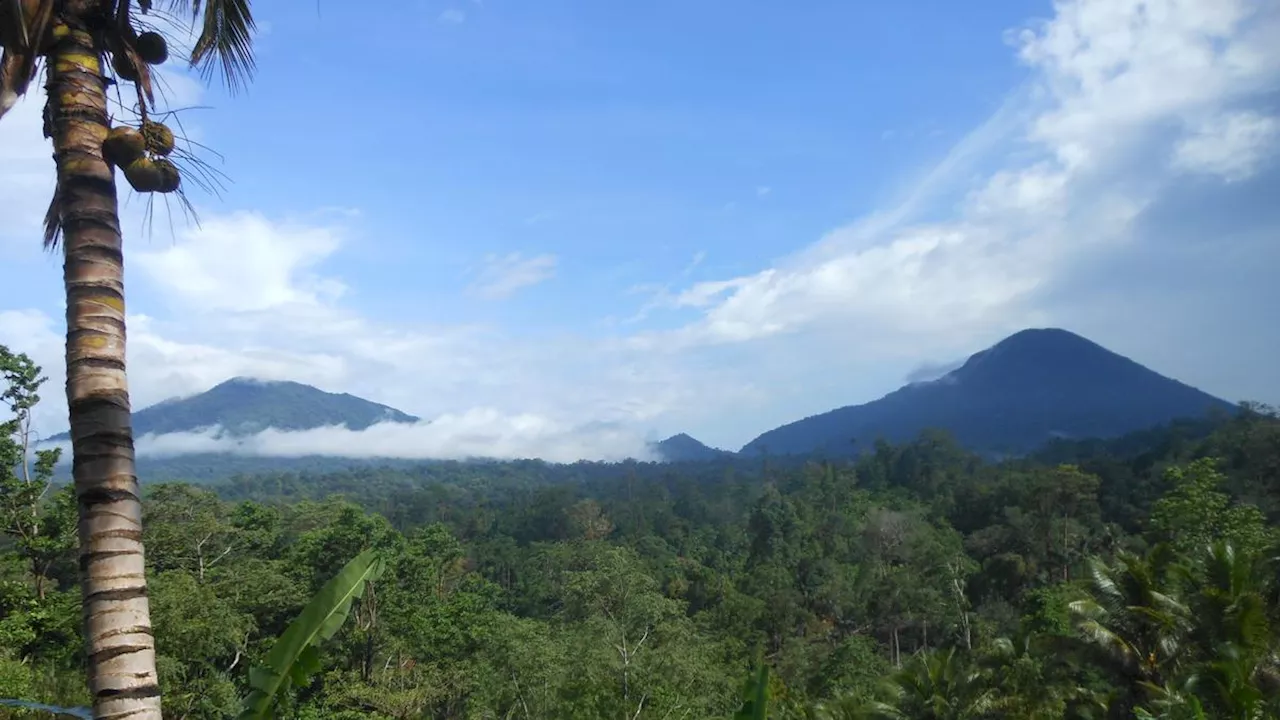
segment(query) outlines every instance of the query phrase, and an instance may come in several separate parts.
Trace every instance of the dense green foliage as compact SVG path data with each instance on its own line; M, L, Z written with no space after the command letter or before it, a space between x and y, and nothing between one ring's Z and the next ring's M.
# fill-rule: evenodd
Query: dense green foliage
M249 690L250 668L262 667L285 629L351 559L373 548L387 563L316 658L313 676L280 696L279 717L389 720L415 718L1241 718L1274 717L1280 697L1280 586L1272 560L1280 514L1280 418L1256 407L1215 425L1184 424L1109 442L1056 443L1037 458L993 464L964 451L940 432L900 445L879 444L856 460L798 465L728 462L653 464L438 463L396 468L362 467L339 473L243 476L210 487L165 482L148 486L145 525L154 622L168 717L233 718ZM0 695L71 707L83 703L72 504L37 472L0 476ZM15 468L22 450L0 443Z

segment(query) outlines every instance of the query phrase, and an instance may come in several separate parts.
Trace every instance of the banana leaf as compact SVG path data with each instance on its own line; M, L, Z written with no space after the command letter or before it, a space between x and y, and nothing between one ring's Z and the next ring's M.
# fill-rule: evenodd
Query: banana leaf
M385 567L384 559L375 550L367 550L351 560L324 586L276 641L261 665L252 669L249 678L251 691L244 700L237 720L268 720L273 717L277 697L292 686L303 686L321 664L318 646L333 637L345 622L353 601L363 596L367 583L379 577Z
M758 670L745 684L743 693L744 703L741 708L734 716L733 720L767 720L769 695L768 688L768 666L761 662Z

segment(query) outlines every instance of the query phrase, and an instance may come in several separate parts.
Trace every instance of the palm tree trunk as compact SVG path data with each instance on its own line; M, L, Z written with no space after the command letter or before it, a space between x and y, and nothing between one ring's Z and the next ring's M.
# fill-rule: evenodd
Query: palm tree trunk
M101 12L99 2L67 3L86 14L65 18L73 30L60 39L51 58L48 110L57 166L58 201L65 256L67 397L73 450L73 472L79 508L80 562L88 677L96 718L161 720L160 699L144 569L140 500L136 475L125 365L125 326L122 243L113 168L103 159L102 144L109 130L101 45L85 28L95 26L91 15Z

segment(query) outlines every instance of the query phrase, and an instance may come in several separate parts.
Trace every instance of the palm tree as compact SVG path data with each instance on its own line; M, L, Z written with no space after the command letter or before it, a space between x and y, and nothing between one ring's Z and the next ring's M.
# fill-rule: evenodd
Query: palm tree
M1253 655L1265 655L1269 649L1273 633L1269 617L1272 608L1268 607L1269 586L1274 580L1274 567L1264 558L1239 551L1227 541L1216 541L1206 548L1197 574L1187 579L1198 586L1198 591L1192 598L1196 611L1197 624L1196 633L1198 642L1205 648L1215 648L1225 644L1230 644Z
M1275 572L1270 562L1249 553L1237 552L1230 543L1218 540L1184 563L1174 562L1166 546L1158 546L1146 559L1122 553L1115 566L1095 565L1091 599L1073 603L1083 637L1106 650L1130 681L1129 691L1140 690L1147 698L1146 707L1134 708L1139 717L1173 720L1207 717L1242 720L1273 716L1280 701L1280 666L1274 648L1275 631L1268 620L1275 610L1272 603ZM1177 599L1172 589L1175 580L1185 600Z
M988 717L998 709L997 697L990 685L988 676L980 668L967 665L956 653L954 648L924 653L915 657L892 676L887 684L885 701L869 703L867 717L888 720L973 720Z
M56 189L46 217L45 244L50 250L63 247L66 302L66 386L73 453L73 473L79 505L80 563L89 686L96 718L160 719L161 709L144 570L141 518L126 375L123 257L114 166L121 166L135 190L165 192L179 190L178 168L165 158L173 149L172 133L146 119L154 103L151 64L165 61L168 41L153 29L140 34L136 29L150 17L173 21L186 15L199 30L189 61L207 74L218 68L232 88L253 71L250 0L169 0L153 11L152 0L123 0L0 0L0 117L27 91L42 64L47 72L44 135L52 139L57 172ZM112 126L107 89L110 84L136 89L140 132Z
M1194 636L1202 655L1202 663L1190 673L1189 684L1201 693L1201 699L1215 711L1213 716L1233 720L1245 720L1272 715L1280 701L1280 690L1276 687L1280 674L1280 660L1276 657L1274 629L1268 619L1276 608L1270 607L1271 587L1275 582L1274 566L1270 559L1239 551L1228 542L1219 540L1209 546L1197 566L1198 572L1188 575L1188 582L1197 588L1190 598L1197 622Z
M1069 606L1077 621L1077 629L1086 641L1104 651L1120 672L1134 681L1163 685L1171 673L1185 658L1187 640L1193 627L1190 611L1170 589L1169 582L1177 567L1175 555L1167 545L1158 545L1145 558L1126 552L1119 553L1113 567L1096 560L1091 563L1091 584L1089 598L1076 601Z
M1011 636L996 638L987 649L984 663L992 679L998 698L997 705L1004 716L1022 718L1026 720L1046 720L1064 717L1070 701L1082 699L1088 694L1083 690L1052 676L1052 663L1059 658L1054 645L1054 638L1043 636L1026 629L1021 629Z

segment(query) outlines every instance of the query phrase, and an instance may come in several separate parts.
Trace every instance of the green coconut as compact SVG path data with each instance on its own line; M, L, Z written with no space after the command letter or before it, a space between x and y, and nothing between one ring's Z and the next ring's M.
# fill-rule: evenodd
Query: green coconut
M155 192L166 193L172 193L179 189L181 182L181 175L177 166L171 161L165 158L156 158L153 163L160 175L160 183Z
M139 35L136 42L136 49L139 56L143 61L151 65L163 64L168 58L169 53L166 39L158 33L148 31Z
M132 62L124 53L113 53L111 63L117 77L120 79L131 82L137 82L139 78L137 70Z
M141 133L145 141L145 149L149 152L161 156L168 156L175 148L175 138L173 132L163 123L152 121L147 121L142 124Z
M156 160L144 156L134 161L124 168L124 175L134 190L141 193L158 191L163 185L165 179L162 171Z
M104 155L109 162L120 167L126 167L143 156L146 150L146 142L141 132L134 128L126 126L119 126L111 129L107 138L103 144Z

